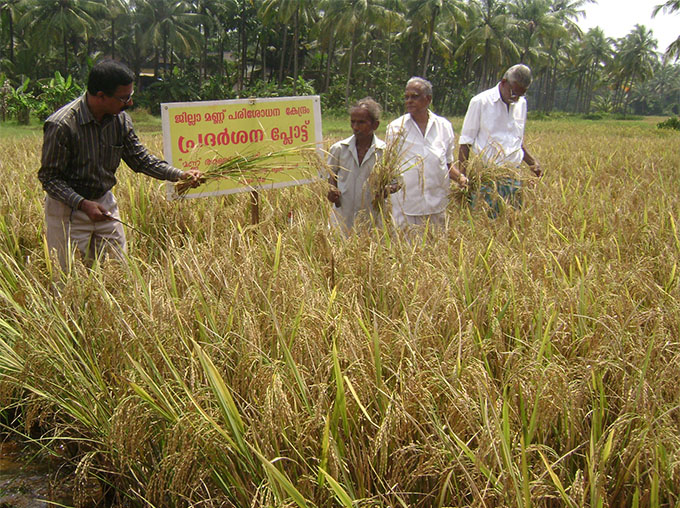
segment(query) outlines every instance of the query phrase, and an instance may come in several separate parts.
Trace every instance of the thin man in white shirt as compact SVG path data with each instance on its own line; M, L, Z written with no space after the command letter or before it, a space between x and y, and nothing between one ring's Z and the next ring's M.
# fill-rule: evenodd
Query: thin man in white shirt
M331 171L329 179L331 187L327 195L328 200L335 204L331 214L331 223L338 226L346 235L352 230L357 217L363 215L363 220L368 220L377 227L381 226L381 215L372 207L372 197L368 180L376 162L382 158L385 145L374 133L379 126L381 109L378 103L370 97L365 97L350 108L350 119L353 135L331 146L328 161Z
M526 65L518 64L508 69L498 85L479 94L471 99L463 124L459 141L459 153L460 169L465 174L470 154L480 155L485 163L490 163L498 166L517 167L524 161L536 176L540 177L542 172L540 164L528 151L523 140L527 114L527 104L524 96L531 82L531 71Z
M454 136L453 129L449 121L431 112L428 108L432 100L432 84L423 78L413 77L407 83L405 93L405 102L407 113L389 124L386 134L386 143L402 143L401 154L403 189L391 196L393 220L396 226L402 228L412 225L423 225L427 223L439 227L445 224L445 210L448 203L449 177L464 186L468 180L453 166Z

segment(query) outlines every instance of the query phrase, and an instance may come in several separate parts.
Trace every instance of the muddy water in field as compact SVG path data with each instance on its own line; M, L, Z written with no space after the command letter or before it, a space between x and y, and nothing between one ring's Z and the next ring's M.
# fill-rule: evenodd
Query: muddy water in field
M72 475L65 475L66 469L58 462L53 461L41 462L26 453L19 444L11 441L0 442L0 508L36 508L73 505L73 489L74 483Z
M53 476L49 465L36 463L22 453L20 446L12 442L0 443L0 508L18 507L49 507L48 501L56 501L53 491L51 477ZM70 496L65 496L57 502L70 501Z

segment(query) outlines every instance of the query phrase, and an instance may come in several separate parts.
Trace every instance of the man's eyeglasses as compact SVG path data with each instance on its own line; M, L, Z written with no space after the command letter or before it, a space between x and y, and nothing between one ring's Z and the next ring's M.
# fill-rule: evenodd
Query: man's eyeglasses
M112 96L119 100L122 104L127 104L132 100L134 93L134 91L127 96L125 97L119 97L114 95Z

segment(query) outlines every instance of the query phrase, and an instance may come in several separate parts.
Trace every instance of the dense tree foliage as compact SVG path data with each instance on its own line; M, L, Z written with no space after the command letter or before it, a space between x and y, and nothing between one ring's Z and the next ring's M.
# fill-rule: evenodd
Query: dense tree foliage
M360 96L373 95L391 112L400 109L403 84L412 74L427 77L435 86L435 105L444 114L463 113L470 96L496 82L505 68L520 61L532 66L536 80L529 93L532 109L547 112L555 110L586 113L601 111L646 114L667 114L679 111L678 74L679 39L668 48L659 48L651 31L638 24L625 38L609 39L598 27L583 34L577 25L586 4L595 0L71 0L0 0L0 87L6 78L14 91L42 93L57 72L82 83L91 64L99 58L112 57L125 61L140 77L140 102L154 110L160 101L230 98L243 95L322 94L325 108L340 108ZM655 7L654 15L677 15L680 3L670 0Z

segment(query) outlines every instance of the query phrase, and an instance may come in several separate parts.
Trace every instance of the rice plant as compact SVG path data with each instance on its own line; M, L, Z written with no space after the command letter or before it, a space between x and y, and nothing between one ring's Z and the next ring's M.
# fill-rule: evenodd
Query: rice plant
M21 407L13 427L37 442L39 453L60 452L80 479L100 482L110 506L409 506L642 506L676 506L680 501L680 452L678 386L680 375L678 256L680 146L676 132L655 129L653 122L530 122L527 140L546 172L535 186L524 186L522 209L505 208L494 220L456 193L451 201L446 234L413 245L390 230L363 231L345 239L327 227L329 210L323 182L261 193L261 223L249 224L247 195L167 202L155 183L121 167L116 191L128 229L129 261L87 269L75 258L73 274L55 289L49 259L44 255L42 197L36 178L40 139L8 141L15 175L4 183L0 211L0 398L4 407ZM142 140L160 154L161 135L146 135Z

